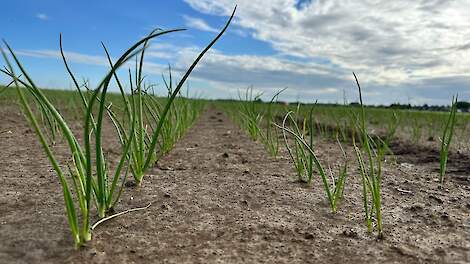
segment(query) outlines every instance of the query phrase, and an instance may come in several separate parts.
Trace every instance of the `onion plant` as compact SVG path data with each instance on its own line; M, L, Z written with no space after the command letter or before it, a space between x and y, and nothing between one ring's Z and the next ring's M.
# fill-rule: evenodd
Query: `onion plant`
M13 60L26 80L22 81L16 73L10 59L1 48L1 53L7 65L7 70L1 70L13 79L23 112L35 131L42 146L58 177L62 187L68 221L74 242L77 247L91 239L90 218L91 203L95 203L99 218L105 217L106 213L118 202L121 191L117 192L119 181L124 182L127 175L126 162L129 158L128 154L131 148L136 127L133 118L123 139L124 143L118 164L112 175L103 152L102 133L102 127L104 119L104 112L110 108L105 105L107 92L111 79L119 68L142 51L141 46L153 38L180 30L167 30L153 33L137 42L132 46L119 58L105 77L99 84L96 89L86 96L82 92L66 61L63 53L64 64L80 94L85 111L83 118L84 125L83 134L84 146L80 145L78 140L67 123L57 109L31 79L13 51L8 44L4 42ZM66 141L72 156L71 161L64 166L57 159L29 101L29 97L25 96L24 91L27 91L34 101L41 114L57 123L62 136ZM98 113L94 114L95 102L99 102L97 107ZM66 166L68 174L63 170Z
M422 135L422 125L416 117L412 123L412 139L414 144L418 144L420 139L421 139Z
M40 124L45 128L45 132L46 136L50 139L52 145L55 145L57 138L56 138L58 133L59 127L56 121L52 116L52 115L48 109L44 104L39 101L38 108L39 106L40 110L38 114L38 119L40 119ZM8 76L13 79L5 88L9 87L13 84L14 86L15 82L16 78L19 83L21 78L22 74L19 75L15 78L13 78L13 74L9 68L5 67L5 69L0 70L2 72Z
M296 120L292 116L292 111L289 111L285 116L283 120L282 126L275 125L279 128L282 129L285 141L286 148L293 162L300 179L307 182L310 185L313 179L314 168L318 171L332 212L336 214L338 204L342 197L347 173L347 161L346 154L339 140L337 140L344 157L344 162L339 171L339 172L336 178L329 168L329 175L315 153L313 142L313 112L311 109L309 116L309 124L307 129L305 118L303 124L303 130L299 129ZM293 136L294 148L294 152L290 146L287 137L287 133ZM291 121L293 128L289 128L285 125L288 119ZM306 139L306 132L308 128L308 139ZM300 173L306 173L305 177Z
M314 171L314 167L312 154L305 150L305 148L300 141L294 140L293 148L289 143L287 133L283 131L284 144L288 153L288 154L292 161L297 174L299 182L304 182L310 185L312 183ZM308 144L311 149L314 149L313 142L314 140L313 127L311 123L307 126L307 120L308 119L304 118L300 128L297 119L292 117L292 111L289 111L284 117L282 125L282 128L285 128L288 120L291 124L291 128L297 135L301 135L302 138L305 138L308 134ZM295 116L298 117L299 106L297 106L296 112ZM312 113L312 110L309 112Z
M279 152L279 137L277 129L273 129L275 120L277 113L276 101L279 96L286 88L280 90L273 95L268 103L263 103L261 100L262 93L253 94L253 86L246 89L244 97L239 91L238 98L239 96L239 102L232 104L232 107L227 107L226 109L231 118L240 125L242 129L246 130L251 139L255 141L259 139L264 145L267 151L275 158Z
M439 178L441 186L444 182L444 179L447 165L449 150L450 145L452 140L455 128L456 120L457 108L457 104L458 96L452 97L452 102L450 112L444 127L443 134L441 139L440 156L440 173Z
M245 92L245 97L243 98L239 92L239 98L243 103L240 104L240 111L239 113L241 116L242 125L248 133L252 140L256 141L260 134L260 128L263 117L261 113L258 109L257 103L261 100L262 93L260 93L253 95L253 87L248 87Z
M361 150L356 144L355 138L353 136L353 144L359 166L359 171L361 176L362 184L363 204L368 232L372 233L373 221L375 217L378 237L383 237L382 216L381 191L382 163L384 155L384 148L379 145L368 133L366 123L365 108L363 104L361 88L357 76L353 73L358 88L361 110L357 124L361 137Z
M261 133L261 139L266 148L271 155L271 156L276 157L279 151L279 137L277 129L273 129L274 119L276 115L273 109L273 105L275 101L276 101L278 97L286 88L284 88L276 93L271 99L267 106L266 112L264 115L266 122L264 125L266 126L264 133Z
M387 132L385 139L385 143L389 146L395 135L400 124L400 120L398 115L396 111L393 111L392 116L392 118L388 120L387 125Z
M232 14L221 31L203 50L197 57L185 73L174 89L171 86L172 81L166 86L169 90L169 95L162 108L153 96L146 94L147 87L145 87L143 72L144 57L147 46L147 41L143 42L143 47L138 55L134 80L129 70L129 76L131 88L131 96L128 98L124 90L122 83L115 72L113 74L120 91L124 107L124 115L127 119L127 122L134 122L135 128L133 137L129 137L131 143L124 139L127 137L121 137L121 143L124 145L131 144L130 156L131 170L136 184L140 187L146 171L156 162L157 156L155 152L158 144L172 137L165 137L165 127L174 125L169 122L167 118L171 112L172 105L179 94L185 82L193 70L204 55L219 39L225 32L232 20L236 10L236 6ZM119 134L125 135L125 122L114 117L117 115L109 113L118 130ZM115 67L105 46L103 45L105 51L111 68ZM151 117L147 120L144 113L150 113ZM152 129L148 129L146 125L147 121Z
M14 84L14 80L11 80L13 81L9 81L11 82L7 84L8 85L2 86L0 84L0 95L1 95L7 91L7 88ZM7 67L5 67L4 71L8 71L7 72L9 71ZM18 78L21 78L21 75L19 75Z
M204 104L201 100L193 100L189 99L189 87L188 85L186 98L182 95L181 90L176 98L162 127L160 139L158 142L158 150L157 159L171 150L173 146L177 141L197 118L200 113L202 112ZM145 116L151 131L155 131L155 127L154 124L157 124L159 120L159 115L163 108L162 103L170 98L174 91L171 67L169 67L169 78L168 82L164 76L163 80L168 92L166 99L158 99L153 90L153 89L145 91L144 104L145 102Z

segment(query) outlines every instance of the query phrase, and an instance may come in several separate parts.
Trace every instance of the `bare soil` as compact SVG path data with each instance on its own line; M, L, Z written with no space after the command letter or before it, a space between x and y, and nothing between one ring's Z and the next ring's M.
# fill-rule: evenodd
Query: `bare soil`
M398 144L394 148L408 150L396 153L397 163L390 161L385 163L383 183L383 210L385 238L380 240L373 234L368 234L363 220L361 187L353 155L351 159L344 198L336 214L330 213L323 190L317 181L310 187L296 181L295 173L284 152L279 158L270 158L261 144L252 141L220 111L210 107L169 154L150 170L141 188L127 187L117 211L153 204L148 210L125 215L105 223L94 231L92 241L80 250L74 250L65 215L60 185L33 133L15 106L1 106L0 114L0 263L341 263L470 263L470 176L469 159L451 155L445 188L438 188L438 154ZM321 159L335 165L341 155L335 144L322 142L317 148ZM65 148L59 144L56 148L62 161L68 160L69 156ZM110 152L120 150L117 142L110 139L107 147Z

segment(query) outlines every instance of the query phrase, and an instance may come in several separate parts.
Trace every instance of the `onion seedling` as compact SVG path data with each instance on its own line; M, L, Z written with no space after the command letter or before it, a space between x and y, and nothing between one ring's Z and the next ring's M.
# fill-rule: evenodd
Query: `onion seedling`
M189 76L198 63L209 49L215 44L224 33L230 24L236 11L236 6L230 17L221 31L202 51L193 62L176 86L174 90L169 89L170 92L163 108L151 110L151 100L145 100L151 98L145 95L144 79L142 72L144 61L144 57L149 38L143 44L143 48L141 48L139 60L136 64L135 83L135 89L133 86L132 76L129 72L132 93L129 100L116 73L113 74L120 91L124 106L125 115L129 122L135 122L136 129L132 138L130 155L131 157L131 170L136 184L140 186L148 168L155 163L157 157L155 153L157 145L165 139L165 125L173 125L167 118L171 112L171 108L181 89ZM155 121L157 122L151 126L155 127L149 132L145 126L145 116L144 111L153 111L153 119L148 122ZM125 134L122 130L124 123L113 117L113 121L121 134ZM111 58L105 46L103 45L111 67L114 68ZM124 139L121 144L129 144Z
M266 114L264 115L266 120L266 124L265 134L261 133L261 139L271 156L275 157L278 155L279 149L279 139L277 129L273 129L273 120L276 115L277 114L273 114L273 106L274 102L278 97L286 88L283 89L279 91L273 96L268 104Z
M452 103L449 115L444 128L443 133L441 140L440 155L440 171L439 178L441 186L444 182L444 179L447 165L449 150L450 145L452 140L455 128L456 120L457 108L457 104L458 96L452 97Z
M41 101L38 97L33 94L33 98L34 98L40 110L39 115L39 117L41 121L42 126L45 128L47 137L51 140L51 145L55 145L57 139L56 139L59 128L57 123L50 112L45 105ZM10 86L15 83L14 79L15 79L11 70L6 67L4 68L6 69L1 69L0 71L8 76L13 79L5 88ZM20 75L16 77L18 83L19 82L23 82L18 78L21 78L22 74L20 74Z
M14 84L15 82L13 79L11 82L4 86L0 85L0 95L1 95L7 91L7 88ZM8 68L6 66L4 70L4 71L9 72ZM21 78L22 75L21 74L17 77L20 78Z
M197 100L191 100L183 97L180 93L175 100L171 109L162 127L160 140L159 141L157 159L171 150L177 139L181 137L184 133L196 119L203 109L203 105L201 101ZM159 120L159 114L162 108L161 102L162 100L157 99L154 93L149 93L148 88L145 92L144 102L145 104L145 116L151 131L155 130L154 124L157 124ZM169 74L170 78L168 83L164 77L163 79L168 91L168 99L173 92L171 68L169 68ZM190 97L188 93L186 97Z
M289 111L284 118L282 126L275 125L283 131L285 141L285 145L292 160L293 160L295 169L307 170L307 183L310 184L313 178L313 166L314 164L319 174L332 212L336 213L339 201L340 201L343 195L344 186L347 173L347 161L346 154L339 141L337 140L344 158L343 166L341 168L336 179L330 169L330 174L331 182L329 182L327 173L314 151L313 144L313 122L312 111L310 111L309 122L309 143L305 139L305 133L302 134L296 123L294 118L290 115L293 113ZM296 150L294 153L289 146L286 134L287 133L294 137L294 142ZM294 125L294 130L286 127L286 120L288 119L292 120Z
M149 39L175 31L176 30L160 32L149 36L137 42L123 54L87 100L82 97L86 109L84 117L84 149L80 144L67 123L57 109L34 83L8 44L4 42L18 68L25 77L26 81L21 81L15 73L9 58L1 48L0 50L8 67L8 71L1 70L13 79L22 109L27 119L31 124L47 156L59 178L62 187L68 221L76 248L91 239L90 218L91 203L95 202L100 219L104 217L108 209L112 208L119 199L120 192L115 196L116 187L127 160L130 144L125 145L113 176L108 178L110 173L104 155L102 147L102 136L101 132L105 107L107 89L110 81L115 71L135 55L141 45ZM71 186L62 167L56 158L43 131L20 84L25 87L26 91L34 98L39 109L55 120L59 126L61 134L65 138L72 156L72 161L67 164L68 172L72 182ZM97 117L93 115L93 108L95 101L99 101ZM91 140L94 135L94 156L92 153ZM134 126L132 125L128 134L133 135ZM64 60L67 70L71 73L68 66L64 56ZM75 205L73 195L78 203L78 209ZM126 141L131 142L130 137ZM122 182L126 179L124 175ZM72 73L71 77L75 80Z
M358 88L359 94L361 111L359 120L358 129L361 134L362 151L357 147L354 136L353 139L353 144L359 166L359 171L362 179L363 195L363 203L368 232L371 233L373 221L375 215L378 237L383 237L382 218L381 195L382 160L384 155L384 148L378 146L374 140L370 136L367 131L366 123L365 108L363 104L361 87L355 74L353 73ZM362 152L366 153L364 158Z
M400 120L398 115L396 111L393 111L392 116L392 118L388 120L387 127L387 132L385 140L385 143L389 146L395 136L397 129L398 128L400 124Z
M239 93L239 97L240 101L244 101L240 104L240 112L242 124L244 128L248 133L252 140L256 141L260 133L260 128L263 117L258 109L256 104L261 100L260 98L263 93L259 93L253 96L253 87L249 87L245 92L245 96L244 100Z
M310 185L313 179L314 166L312 154L305 150L305 148L300 141L294 140L293 148L290 146L288 138L286 133L283 129L283 134L284 142L287 152L293 163L295 169L297 173L298 178L300 182L304 182ZM292 123L292 129L297 135L301 135L302 139L306 137L306 132L307 128L309 131L308 135L309 139L308 143L310 148L313 149L314 148L313 143L314 138L313 133L313 127L311 123L307 127L306 118L303 119L302 126L300 129L296 119L291 116L292 110L285 115L283 119L282 128L286 127L287 119ZM298 116L299 107L298 105L296 113L298 113L294 116ZM309 112L312 113L312 110Z
M412 139L414 144L418 144L420 139L421 139L422 135L422 125L416 117L412 123Z
M276 129L273 129L274 120L276 114L273 106L278 97L286 88L282 89L273 95L269 103L265 104L261 102L262 93L259 93L253 96L253 87L249 87L245 92L244 99L239 90L238 96L240 101L235 104L235 110L227 108L227 112L229 113L233 120L237 122L245 130L246 130L251 139L255 141L259 138L264 145L267 151L274 157L278 156L279 148L279 137ZM264 123L263 120L267 120Z

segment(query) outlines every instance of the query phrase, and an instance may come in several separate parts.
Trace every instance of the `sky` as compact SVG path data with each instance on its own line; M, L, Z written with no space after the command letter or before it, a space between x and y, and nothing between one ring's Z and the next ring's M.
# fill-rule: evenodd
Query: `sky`
M108 47L113 58L117 58L130 46L155 28L166 29L183 28L187 30L166 35L155 39L148 48L144 68L147 81L157 84L157 91L164 95L161 74L166 74L168 65L172 66L175 76L181 76L198 54L216 35L226 22L235 5L238 5L235 18L228 30L199 64L189 79L190 94L206 98L236 98L249 87L262 94L266 101L280 89L287 88L280 96L280 100L310 102L338 103L357 101L358 96L352 72L356 73L361 83L365 104L409 103L414 104L449 104L453 95L458 93L460 100L470 100L470 0L365 0L361 1L341 0L156 0L125 1L121 0L89 0L75 1L53 0L19 0L0 3L2 9L0 36L11 45L38 86L52 88L73 89L59 55L59 34L62 33L65 53L76 76L97 85L108 69L101 42ZM9 82L5 76L0 76L0 84ZM119 72L124 75L132 62Z

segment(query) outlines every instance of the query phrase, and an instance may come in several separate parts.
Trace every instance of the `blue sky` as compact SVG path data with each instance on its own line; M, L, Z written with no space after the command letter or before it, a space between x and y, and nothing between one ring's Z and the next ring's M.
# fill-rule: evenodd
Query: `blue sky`
M20 0L2 2L2 27L0 37L8 41L21 58L33 78L41 87L70 88L70 81L58 56L58 35L62 32L67 56L77 76L96 84L107 70L100 41L107 45L113 57L119 56L126 48L156 27L165 29L186 28L187 31L172 34L155 40L150 47L146 62L146 73L152 82L161 83L161 74L167 64L171 64L177 75L184 71L202 48L213 38L226 21L234 5L238 4L236 19L227 32L201 62L190 79L191 92L209 98L235 98L239 90L252 86L267 98L278 90L288 86L280 99L287 100L342 102L345 93L348 101L356 101L357 97L351 71L357 73L364 87L366 102L371 104L412 103L448 104L453 94L458 93L463 100L470 100L470 21L465 10L470 10L470 1L425 1L378 1L373 5L363 1L277 0L219 0L132 1L110 0L93 1ZM2 75L0 84L9 81Z

